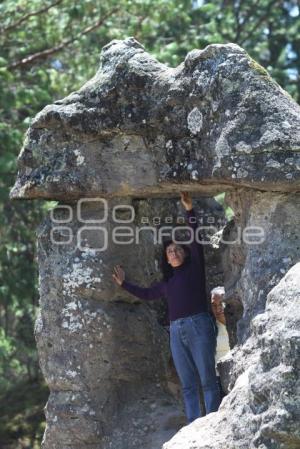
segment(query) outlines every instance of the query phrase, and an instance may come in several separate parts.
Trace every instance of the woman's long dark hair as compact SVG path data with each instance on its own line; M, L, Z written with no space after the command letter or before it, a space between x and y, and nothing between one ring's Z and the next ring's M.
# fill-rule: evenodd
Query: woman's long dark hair
M185 258L183 263L189 263L190 259L190 251L189 247L185 244L182 244L174 241L170 239L167 239L163 241L163 245L161 257L161 270L163 274L163 279L164 281L168 281L173 275L173 270L172 266L168 263L166 252L167 247L171 244L179 244L184 250L185 254Z

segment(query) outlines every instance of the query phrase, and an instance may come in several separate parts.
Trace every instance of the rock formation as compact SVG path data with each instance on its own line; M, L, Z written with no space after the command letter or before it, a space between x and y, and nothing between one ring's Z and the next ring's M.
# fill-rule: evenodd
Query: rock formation
M236 448L234 449L264 448L268 449L275 448L298 448L300 440L299 421L299 350L300 322L299 313L295 310L300 291L300 263L297 263L268 294L265 311L252 319L251 327L252 333L246 344L239 351L239 364L241 372L234 385L229 395L224 398L218 412L206 416L181 429L179 433L174 436L171 441L163 445L163 449L212 449Z
M11 199L45 198L59 201L59 207L52 211L38 229L41 311L36 323L35 331L42 370L51 392L46 408L47 425L42 446L46 449L135 449L159 449L182 424L182 410L170 386L168 336L166 328L159 323L156 309L135 299L112 283L112 266L123 262L129 279L146 285L159 277L158 248L150 235L128 246L114 243L111 238L117 225L127 225L127 235L136 236L136 229L142 225L143 205L148 204L147 218L177 216L176 201L180 190L190 190L196 201L196 212L200 214L201 196L208 197L226 190L226 200L235 212L234 224L226 228L220 247L223 255L226 296L233 318L230 322L231 343L235 345L230 356L221 364L222 380L229 392L218 412L198 420L181 430L164 448L231 449L292 449L300 446L299 417L296 407L298 380L297 361L299 314L295 304L300 291L297 275L299 252L300 107L244 50L235 44L211 45L202 50L193 50L177 68L167 67L152 58L136 40L129 38L122 41L113 41L103 48L100 67L95 76L78 91L42 110L33 121L18 159L19 167L18 177L11 193Z

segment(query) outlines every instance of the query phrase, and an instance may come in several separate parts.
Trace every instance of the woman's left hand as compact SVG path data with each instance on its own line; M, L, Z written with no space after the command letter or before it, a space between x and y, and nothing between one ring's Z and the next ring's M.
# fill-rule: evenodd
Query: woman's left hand
M186 210L191 210L193 206L192 203L192 199L189 193L185 191L180 193L181 195L181 202Z

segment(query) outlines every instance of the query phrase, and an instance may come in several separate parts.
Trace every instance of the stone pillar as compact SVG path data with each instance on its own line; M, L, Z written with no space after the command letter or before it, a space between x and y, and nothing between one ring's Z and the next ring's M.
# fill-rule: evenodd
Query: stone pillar
M234 244L227 245L227 265L231 269L226 271L226 288L229 304L232 304L231 299L238 300L243 307L243 315L240 317L240 310L237 306L238 323L237 334L237 343L243 343L251 333L251 318L264 311L267 294L279 281L282 277L298 260L300 244L299 237L299 221L300 199L298 194L293 194L274 192L263 192L246 189L238 189L227 194L227 201L235 212L235 231L228 240Z
M150 417L151 405L158 397L168 403L173 403L166 390L166 374L168 358L168 334L157 322L155 315L147 305L135 300L115 285L112 281L111 275L114 264L119 263L127 267L129 273L138 267L135 246L127 246L128 250L124 251L124 246L113 244L111 240L114 223L112 217L112 208L116 200L107 202L107 219L101 223L95 222L103 215L104 209L100 201L80 201L73 204L61 204L45 220L38 229L38 245L40 304L41 310L36 322L35 331L41 368L51 392L46 407L47 426L42 445L43 449L92 447L96 448L109 447L111 437L115 442L114 448L121 447L117 441L124 431L132 447L137 447L135 441L144 430L143 426L147 421L147 409ZM143 419L139 427L134 426L134 418ZM132 429L121 428L125 421ZM118 203L130 205L130 201L123 200ZM100 252L97 248L103 248L106 243L108 248Z

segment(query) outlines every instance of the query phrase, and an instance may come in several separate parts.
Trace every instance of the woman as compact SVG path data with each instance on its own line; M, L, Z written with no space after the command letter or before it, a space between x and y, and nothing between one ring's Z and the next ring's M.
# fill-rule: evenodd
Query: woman
M186 211L186 216L189 226L194 232L193 241L189 245L189 257L182 245L169 241L165 248L164 253L172 273L163 280L148 288L142 288L127 281L123 270L118 264L114 269L113 278L118 285L139 298L147 300L158 299L163 297L167 298L170 323L170 347L175 367L181 383L186 415L189 423L201 416L198 382L198 375L200 376L206 410L206 414L217 410L220 403L220 396L217 382L214 357L216 342L216 338L213 320L208 311L205 287L204 253L202 245L196 241L196 235L197 225L191 197L187 192L181 192L181 201Z

